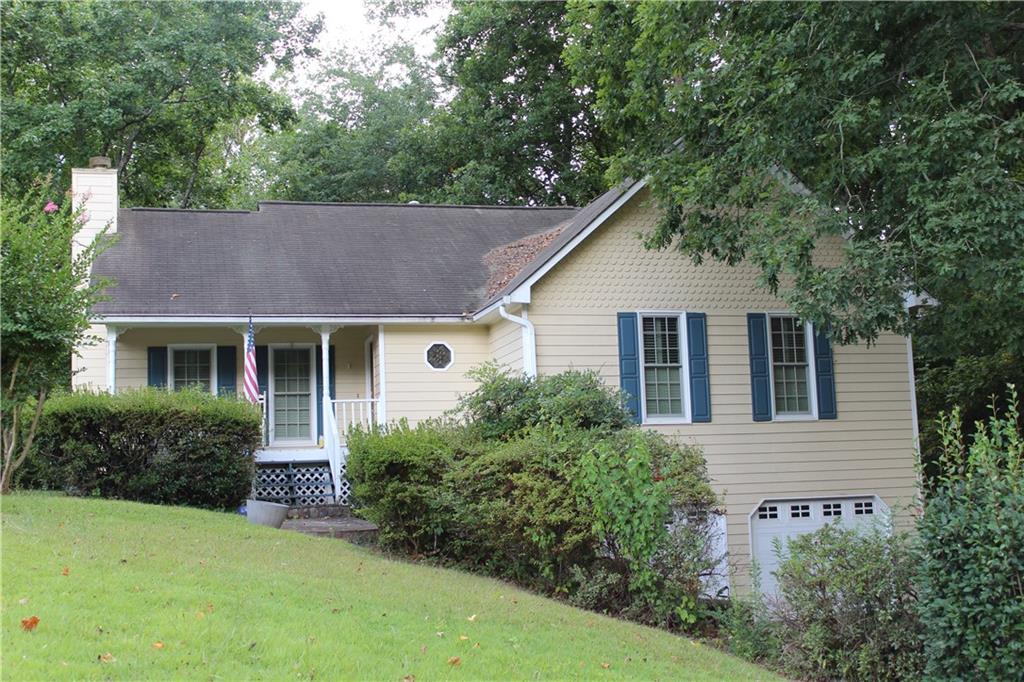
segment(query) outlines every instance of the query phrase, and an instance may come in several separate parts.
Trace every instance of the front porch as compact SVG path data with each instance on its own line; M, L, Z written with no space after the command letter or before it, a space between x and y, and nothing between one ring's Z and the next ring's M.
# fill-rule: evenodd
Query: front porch
M351 428L366 428L385 422L386 408L380 391L377 326L303 326L279 325L255 327L257 375L263 418L263 447L256 453L257 471L254 494L259 498L298 506L341 503L349 504L351 490L345 477L346 437ZM107 390L115 391L148 386L171 390L200 389L223 395L243 393L246 327L209 325L200 326L156 325L107 328Z

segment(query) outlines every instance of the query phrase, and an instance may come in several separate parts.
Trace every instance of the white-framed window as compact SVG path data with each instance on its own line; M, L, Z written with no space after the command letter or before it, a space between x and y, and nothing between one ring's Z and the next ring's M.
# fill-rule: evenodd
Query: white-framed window
M772 313L768 315L768 329L770 361L770 381L773 416L776 420L817 418L817 400L814 377L815 373L813 347L814 339L812 325L801 320L796 315Z
M436 371L443 371L448 369L454 364L454 351L448 343L440 341L435 341L428 345L424 352L424 360L428 367Z
M688 349L685 312L640 312L638 329L641 367L641 406L643 423L687 423L691 416L689 387Z
M168 345L168 378L167 385L170 390L178 391L188 389L199 389L216 394L217 390L216 379L217 374L216 359L216 346L212 344L201 344L197 345Z

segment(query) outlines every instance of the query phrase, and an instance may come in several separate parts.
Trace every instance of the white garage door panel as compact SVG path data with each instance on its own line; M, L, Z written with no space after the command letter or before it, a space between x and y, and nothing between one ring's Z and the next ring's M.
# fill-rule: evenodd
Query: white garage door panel
M776 548L777 542L784 551L790 538L819 529L828 523L840 523L847 527L859 527L880 520L888 510L877 496L766 500L755 509L750 517L752 559L756 562L760 577L761 592L767 594L777 593L777 583L774 575L779 563Z

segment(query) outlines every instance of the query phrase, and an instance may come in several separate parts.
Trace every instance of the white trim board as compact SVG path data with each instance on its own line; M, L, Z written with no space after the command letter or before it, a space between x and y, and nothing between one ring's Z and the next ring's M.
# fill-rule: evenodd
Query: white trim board
M253 317L252 321L255 326L265 327L278 326L304 326L328 324L345 325L375 325L383 323L398 324L440 323L447 324L471 324L475 320L469 315L411 315L409 316L335 316L331 317L317 316L275 316ZM178 316L140 315L138 316L102 316L90 318L90 323L98 324L129 326L134 325L161 326L248 326L249 316Z

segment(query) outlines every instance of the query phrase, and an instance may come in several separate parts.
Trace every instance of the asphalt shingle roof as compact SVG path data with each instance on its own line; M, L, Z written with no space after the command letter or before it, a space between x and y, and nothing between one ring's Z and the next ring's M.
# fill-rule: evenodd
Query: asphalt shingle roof
M304 315L317 316L455 315L477 311L486 300L489 269L483 257L494 248L570 221L579 211L574 208L448 206L401 204L329 204L261 202L257 212L154 209L123 209L119 212L117 241L96 260L94 272L117 283L93 312L102 316L246 316Z

